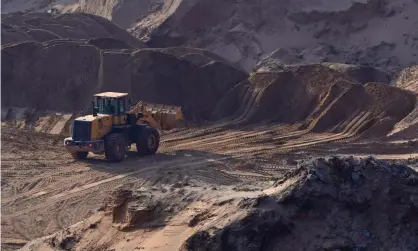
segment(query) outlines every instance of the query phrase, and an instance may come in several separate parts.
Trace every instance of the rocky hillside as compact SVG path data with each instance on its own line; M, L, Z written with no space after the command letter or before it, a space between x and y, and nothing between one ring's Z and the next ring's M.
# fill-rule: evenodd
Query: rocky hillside
M240 64L247 70L251 70L261 58L269 57L287 64L303 62L312 63L328 61L370 65L392 69L418 62L418 34L414 31L418 30L418 2L414 0L383 1L379 0L348 0L328 1L290 0L233 1L227 0L202 0L188 1L184 0L164 1L158 0L136 1L110 0L105 2L97 0L81 1L61 1L54 2L50 5L64 12L84 12L99 15L111 20L121 27L127 29L152 47L159 47L188 45L213 51L227 59ZM2 2L2 12L21 10L46 10L47 5L38 0L26 1L10 0ZM270 54L279 49L280 53Z

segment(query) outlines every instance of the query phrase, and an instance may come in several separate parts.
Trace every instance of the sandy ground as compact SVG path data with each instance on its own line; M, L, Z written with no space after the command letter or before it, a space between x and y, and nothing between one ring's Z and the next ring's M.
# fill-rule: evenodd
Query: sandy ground
M22 246L29 240L48 235L81 221L91 215L111 196L111 192L118 188L137 190L141 189L155 195L162 194L168 197L175 187L181 186L194 202L185 209L183 217L185 222L201 208L209 205L197 205L200 198L220 198L220 195L241 196L243 191L248 196L261 189L268 188L301 160L320 155L333 155L341 150L341 154L378 154L382 156L390 153L389 159L394 157L405 158L418 155L416 146L406 143L375 142L374 148L370 148L370 143L358 143L353 136L348 134L316 134L293 130L291 125L274 125L243 128L239 130L233 130L216 127L181 130L164 135L159 153L154 156L139 158L132 151L124 162L116 164L108 163L100 156L90 156L86 162L76 162L62 149L62 137L24 131L2 126L2 250L12 250ZM172 232L185 236L181 238L167 237L166 229L150 239L147 250L173 250L171 245L180 245L181 241L192 234L193 230L186 227L182 223ZM156 239L169 245L153 245ZM149 235L141 235L141 242ZM120 248L116 250L133 250Z
M369 155L395 162L407 163L416 168L418 159L418 144L416 136L417 108L414 96L377 84L369 84L357 92L345 92L348 83L342 81L337 89L327 86L334 78L304 72L324 72L318 68L300 67L301 80L292 79L292 89L287 84L286 73L270 80L267 75L257 74L249 79L257 79L218 102L218 96L212 103L208 102L210 94L195 86L196 79L191 77L192 86L205 95L205 100L187 92L186 96L195 98L212 109L217 103L217 110L230 114L212 125L189 129L182 129L164 133L160 149L157 155L139 158L133 148L123 163L108 163L102 156L92 155L85 161L74 161L63 148L61 134L69 131L69 123L75 114L45 114L32 126L38 133L15 128L29 125L22 118L32 109L18 108L2 109L2 114L14 116L8 119L23 120L12 127L2 124L2 163L1 178L2 250L14 250L22 247L31 240L53 234L46 242L35 242L23 250L50 250L53 245L71 251L77 236L69 238L73 231L83 235L83 242L77 244L80 250L139 250L170 251L180 249L186 240L201 228L222 227L246 214L239 203L244 198L253 199L263 194L277 194L285 185L274 186L304 161L315 157L339 155L365 157ZM283 52L290 63L329 61L371 64L390 69L417 61L417 37L409 32L418 28L414 14L418 9L416 1L404 0L380 6L377 1L277 1L276 5L267 0L255 3L220 1L191 1L153 1L133 2L113 0L109 1L60 1L55 3L61 10L93 13L110 19L125 28L132 28L136 36L146 38L155 27L154 46L168 46L183 38L182 43L212 50L249 71L262 56L280 48L284 48L271 55L272 59L283 62ZM147 210L141 207L149 198L162 204L153 206L153 214L159 214L156 221L151 221L133 231L126 229L132 207L139 214ZM42 1L2 1L2 12L21 10L45 10L48 6ZM416 94L416 67L410 67L394 84ZM390 138L369 140L359 138L359 132L366 130L365 135L373 136L376 131L386 132L390 126L401 118ZM120 201L111 212L104 209L106 204L115 198L115 190L135 191L135 195L116 196ZM173 68L171 64L154 61L162 73ZM202 76L220 72L214 65L213 71L209 69L201 74L194 68L187 70ZM174 79L181 79L182 86L186 81L181 74L166 77L172 87ZM125 59L120 59L122 69L128 69L126 76L134 72L125 67ZM224 87L220 78L206 84L212 87L212 82ZM143 51L146 63L152 62L146 56L157 54ZM352 103L352 99L367 100L367 104ZM304 122L296 118L305 118L308 110L313 114ZM261 121L274 121L274 123L253 125ZM328 133L312 133L312 128ZM287 178L286 183L297 182ZM65 102L48 102L63 105ZM139 83L149 83L147 78ZM230 103L237 109L228 108Z

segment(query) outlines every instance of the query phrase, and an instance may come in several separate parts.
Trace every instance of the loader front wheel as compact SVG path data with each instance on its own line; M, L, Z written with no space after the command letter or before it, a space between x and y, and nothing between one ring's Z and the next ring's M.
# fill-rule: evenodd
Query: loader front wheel
M123 160L126 154L126 147L125 138L123 134L118 133L114 133L107 136L105 140L105 157L110 161L115 162L119 162Z
M144 155L151 155L156 153L159 147L160 141L160 136L157 130L154 128L148 126L144 126L146 127L142 128L139 136L136 143L136 147L139 154Z
M88 152L74 152L72 153L71 154L74 159L80 160L83 160L87 158L88 154Z

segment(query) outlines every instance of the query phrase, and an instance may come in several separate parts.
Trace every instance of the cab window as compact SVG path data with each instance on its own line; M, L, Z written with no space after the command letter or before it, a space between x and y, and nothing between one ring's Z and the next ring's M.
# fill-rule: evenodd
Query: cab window
M120 114L126 113L125 112L125 99L120 99L119 102L119 107L120 109L119 108Z
M99 97L94 100L95 104L95 105L98 109L98 113L105 114L111 114L116 115L117 113L117 100L113 98L103 98Z

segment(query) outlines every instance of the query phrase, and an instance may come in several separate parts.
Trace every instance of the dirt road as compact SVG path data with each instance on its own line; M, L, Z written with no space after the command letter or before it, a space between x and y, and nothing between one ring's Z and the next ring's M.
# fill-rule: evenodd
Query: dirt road
M115 164L105 161L102 156L90 156L88 160L81 162L73 161L62 147L62 137L25 131L2 126L2 227L3 231L2 250L12 250L22 246L29 240L50 234L76 223L93 214L110 195L115 188L122 187L132 189L147 187L162 193L179 183L192 187L233 191L267 188L288 170L297 165L297 161L305 159L312 155L332 155L337 148L343 149L342 153L369 154L377 153L384 154L409 154L418 152L413 146L396 144L397 148L384 147L390 143L382 143L372 151L364 144L355 143L355 134L351 133L356 123L353 122L342 134L317 134L292 130L293 126L285 125L271 125L252 127L246 127L236 130L218 127L211 127L181 130L163 135L161 147L158 154L148 157L137 157L133 148L124 162ZM349 145L356 146L349 149Z

